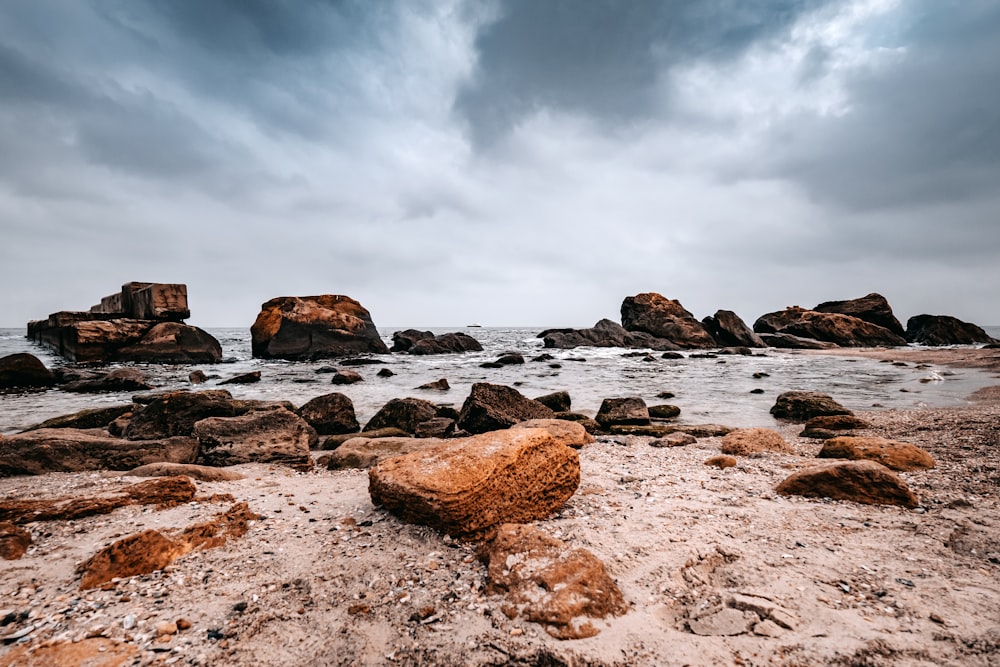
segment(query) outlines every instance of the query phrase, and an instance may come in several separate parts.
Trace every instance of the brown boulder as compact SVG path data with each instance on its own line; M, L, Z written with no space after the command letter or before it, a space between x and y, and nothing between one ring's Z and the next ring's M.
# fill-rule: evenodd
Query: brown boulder
M204 464L212 466L227 466L245 463L279 463L299 469L307 469L313 465L309 451L319 441L316 432L306 421L284 408L253 412L236 417L210 417L197 422L192 430L201 445L200 459Z
M373 503L381 506L406 521L429 525L454 536L482 536L501 523L531 521L544 518L564 504L575 492L580 480L579 458L575 450L558 443L547 431L539 429L511 429L446 441L410 454L380 461L369 471L369 490Z
M648 406L648 413L651 419L658 420L669 420L680 416L681 410L678 406L667 404Z
M872 293L863 297L850 300L824 302L817 305L813 310L826 313L837 313L852 316L886 329L896 335L901 337L905 336L905 332L901 324L894 314L886 298L878 293Z
M910 318L907 323L906 334L906 340L911 343L931 346L954 345L992 344L998 342L977 325L965 322L953 317L922 314Z
M721 450L723 454L732 455L747 456L768 451L787 453L793 451L783 437L776 431L764 428L745 428L732 431L723 437Z
M812 429L841 430L862 429L871 427L867 422L860 418L849 414L838 414L836 415L822 415L811 418L804 425L804 429Z
M902 336L884 327L854 316L833 311L823 312L792 306L784 310L762 315L754 324L753 330L759 334L778 334L829 343L844 347L895 346L905 345L906 341ZM776 347L782 346L793 347L793 345L776 345L774 339L762 336L764 341Z
M568 412L571 408L571 398L569 393L565 391L560 391L538 397L533 400L538 401L555 412Z
M354 371L344 369L346 370L340 370L333 374L331 378L331 384L338 385L349 385L361 382L365 379L360 374Z
M20 527L9 521L0 521L0 558L7 560L16 560L21 558L26 552L32 541L30 532L25 529Z
M261 379L261 371L253 371L246 373L240 374L218 382L218 385L245 384L251 384L259 382Z
M574 422L582 425L589 434L596 434L602 431L601 426L592 418L584 414L571 412L556 412L553 417L556 419Z
M71 414L52 418L29 428L25 431L47 428L67 428L84 429L105 428L112 422L123 415L131 412L134 408L134 404L123 404L102 408L87 409Z
M704 465L716 467L722 469L737 466L737 461L734 457L725 455L720 455L718 456L714 456L709 458L704 461Z
M914 509L918 504L918 500L905 482L886 467L873 461L847 461L812 467L793 474L776 486L776 491L784 495L796 495L808 497L829 498L873 505L898 505Z
M525 428L540 428L545 430L558 442L564 445L578 449L594 442L593 436L589 434L583 424L570 421L553 418L551 419L533 419L513 425L512 429Z
M147 440L179 435L190 435L196 422L209 417L234 417L236 413L230 392L223 390L207 390L195 392L181 391L164 393L151 398L150 402L134 413L124 433L128 440Z
M599 632L590 621L624 614L629 610L620 590L608 574L603 563L587 550L570 546L532 526L505 524L498 529L495 538L484 547L482 557L487 562L488 592L505 594L507 600L502 610L510 618L521 616L529 621L541 624L550 635L559 639L577 639L595 636Z
M387 353L388 349L382 341L368 311L358 302L343 295L322 295L303 297L278 297L265 302L251 330L253 357L304 360L369 353Z
M359 436L345 441L330 454L327 460L327 469L332 470L355 468L369 469L382 459L408 454L436 444L439 440L434 438L394 437L370 438Z
M767 347L764 342L734 311L720 310L713 316L703 318L702 323L705 329L715 340L719 346L728 347L737 347L758 348Z
M818 416L839 415L849 415L853 413L826 394L806 391L791 391L780 394L769 412L776 418L801 423Z
M644 332L661 339L666 339L683 348L711 348L719 346L712 336L698 320L677 301L668 299L657 293L642 293L635 296L625 298L621 307L621 324L626 330Z
M510 387L485 383L475 383L472 388L469 396L464 403L458 421L458 426L469 433L480 433L507 428L519 422L531 419L546 419L553 418L554 412L543 404L525 397L516 390Z
M446 391L450 390L450 386L446 378L441 378L441 379L418 386L417 389L423 390Z
M350 398L343 394L334 392L313 398L295 412L314 428L319 435L331 435L353 433L360 431L360 425L357 420L353 403Z
M416 398L391 399L368 421L363 430L364 432L373 431L385 428L397 428L409 434L415 433L418 425L437 417L438 411L437 406L429 401Z
M139 660L140 650L138 646L124 642L98 637L69 641L54 640L41 643L33 641L25 645L21 645L0 657L0 667L52 667L56 666L93 667L121 667L134 664Z
M642 426L649 425L651 420L647 407L643 399L636 397L626 397L622 398L608 398L603 400L595 419L605 429L615 426L623 426L627 425Z
M154 325L137 342L125 346L118 350L114 357L118 361L128 361L148 363L189 363L193 364L204 363L219 363L222 359L222 350L219 341L200 328L176 322L163 322Z
M825 441L821 450L817 456L821 458L860 460L872 460L896 471L913 471L933 468L936 464L932 456L924 450L912 444L876 437L864 437L838 436Z
M26 353L17 353L0 358L0 389L46 387L56 385L56 377L36 356Z
M97 378L75 381L62 386L63 391L79 393L118 392L133 391L144 391L152 388L145 373L135 368L119 368L111 371Z

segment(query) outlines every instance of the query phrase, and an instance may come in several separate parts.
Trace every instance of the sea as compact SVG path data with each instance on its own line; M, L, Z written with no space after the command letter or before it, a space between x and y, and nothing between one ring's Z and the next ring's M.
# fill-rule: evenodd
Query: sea
M820 355L791 350L755 350L753 356L723 355L712 358L685 351L683 359L662 359L659 352L651 352L652 361L627 355L635 350L582 347L570 350L544 349L539 328L523 327L422 328L437 333L460 330L476 338L484 348L483 352L424 356L401 354L373 355L378 364L350 367L365 378L354 385L331 385L331 375L317 370L337 366L337 359L299 362L253 359L248 328L206 329L222 343L224 361L218 364L173 365L151 364L110 364L107 369L129 366L143 370L156 390L209 389L229 377L260 370L262 379L254 384L224 386L237 398L291 401L296 407L320 395L338 391L351 398L362 425L392 398L416 397L460 408L474 383L483 382L513 386L530 398L558 391L569 391L573 410L594 416L605 397L640 396L650 405L667 403L681 407L680 423L718 423L734 427L773 425L769 411L779 393L791 390L821 391L854 410L966 405L968 395L980 387L997 384L996 378L981 370L940 367L899 366L870 359ZM129 402L133 393L75 394L56 389L0 394L0 434L14 433L53 417L91 408ZM0 356L21 352L35 354L50 368L72 364L25 337L25 329L0 329ZM527 363L488 370L479 366L510 351L523 354ZM416 387L444 377L451 387L449 391L421 390ZM187 378L193 370L203 370L211 379L202 385L192 385ZM409 327L379 327L380 335L390 347L392 333ZM546 351L555 358L548 361L530 361ZM987 327L988 334L1000 339L1000 327ZM375 375L383 367L394 373L386 378ZM657 398L664 392L675 394L671 399Z

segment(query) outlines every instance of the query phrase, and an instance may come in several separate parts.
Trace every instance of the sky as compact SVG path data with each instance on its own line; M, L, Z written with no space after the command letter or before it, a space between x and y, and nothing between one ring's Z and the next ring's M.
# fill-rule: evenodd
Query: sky
M186 283L194 325L249 327L265 300L285 295L346 294L362 302L379 326L589 326L604 316L617 321L622 298L650 290L678 300L699 319L725 308L751 322L765 312L880 292L903 322L915 313L948 314L983 325L1000 325L1000 4L997 0L378 0L176 0L18 0L0 3L0 325L15 327L58 310L84 310L129 280Z

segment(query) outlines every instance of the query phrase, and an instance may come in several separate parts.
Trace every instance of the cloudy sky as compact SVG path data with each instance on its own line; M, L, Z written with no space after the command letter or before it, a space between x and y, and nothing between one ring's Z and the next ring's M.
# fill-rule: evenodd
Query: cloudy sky
M338 293L360 299L379 325L590 325L603 316L617 319L622 297L647 290L678 299L699 318L725 307L751 321L766 311L880 291L902 319L921 312L950 314L984 325L1000 325L1000 7L998 0L383 0L175 0L16 0L0 4L0 325L18 326L56 310L85 309L129 280L187 282L194 325L250 326L262 302L274 296Z

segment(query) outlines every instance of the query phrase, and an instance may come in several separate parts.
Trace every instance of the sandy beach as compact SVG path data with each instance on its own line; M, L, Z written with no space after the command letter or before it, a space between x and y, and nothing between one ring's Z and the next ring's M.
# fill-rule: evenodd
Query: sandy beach
M365 470L296 472L280 466L235 466L245 480L196 483L203 500L164 510L134 504L90 519L28 523L33 542L23 559L0 562L1 665L48 665L56 654L77 664L289 665L999 665L1000 658L1000 387L981 391L964 407L860 413L872 426L861 433L911 442L933 454L937 468L901 474L921 502L916 509L780 496L773 488L789 474L813 464L821 442L797 437L802 425L766 423L783 435L794 451L739 457L735 467L720 470L703 463L720 452L720 438L706 437L684 447L652 448L647 437L603 436L580 450L581 484L562 510L535 526L573 547L586 548L603 561L628 603L628 613L595 622L596 637L561 641L550 636L537 624L503 614L504 596L489 593L479 543L455 541L427 527L405 524L371 504ZM216 548L191 552L163 570L81 592L75 567L112 541L148 528L180 528L215 517L232 503L206 499L213 494L229 494L262 516L245 535ZM0 498L41 498L102 495L143 480L109 471L0 479ZM691 621L749 598L773 621L734 636L694 634ZM896 360L998 369L998 350L889 350L836 351ZM185 628L163 633L163 622ZM74 653L51 653L68 644Z

